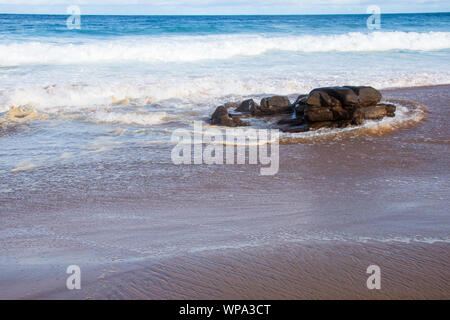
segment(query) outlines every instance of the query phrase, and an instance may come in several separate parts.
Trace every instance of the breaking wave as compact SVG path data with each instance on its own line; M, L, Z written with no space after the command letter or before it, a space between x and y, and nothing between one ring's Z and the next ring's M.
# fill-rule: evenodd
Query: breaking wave
M20 42L0 44L0 66L14 66L28 64L41 64L50 65L57 64L102 63L131 61L150 62L190 62L202 60L210 60L227 59L237 56L257 56L273 50L301 52L353 52L398 50L429 51L450 49L450 32L375 32L371 33L351 32L351 33L331 35L273 36L251 35L230 35L186 36L130 38L124 38L120 40L93 41L76 44L72 43Z

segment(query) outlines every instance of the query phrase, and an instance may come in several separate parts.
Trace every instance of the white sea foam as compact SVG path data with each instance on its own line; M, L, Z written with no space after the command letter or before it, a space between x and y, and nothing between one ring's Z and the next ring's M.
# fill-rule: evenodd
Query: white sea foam
M257 56L273 50L304 52L327 52L331 51L348 52L403 50L426 51L450 49L450 32L428 32L424 33L410 32L378 32L366 33L354 32L345 34L329 35L273 36L251 35L224 35L124 38L120 40L113 40L91 41L78 44L68 43L23 42L6 43L0 44L0 66L14 66L28 64L67 64L132 61L151 62L188 62L204 60L228 59L237 56Z
M99 111L91 114L88 119L96 122L105 123L123 124L130 125L139 125L144 126L155 125L163 123L169 119L169 115L165 112L146 112L142 111L132 112L113 112Z
M211 77L205 76L190 80L183 78L169 78L165 79L153 78L140 79L135 82L125 83L114 82L108 83L99 83L93 78L92 84L86 85L59 84L49 87L45 85L18 86L14 88L0 91L0 113L8 111L11 106L31 105L37 110L41 112L75 111L85 108L92 108L96 106L107 106L114 107L118 105L143 106L152 103L160 103L176 112L177 109L188 110L211 108L218 104L235 100L242 100L244 96L258 99L258 94L281 94L286 95L298 93L307 93L314 88L323 86L340 85L370 85L378 89L389 87L399 87L419 85L430 85L446 83L450 83L450 74L443 72L437 72L402 74L383 72L368 73L350 73L336 80L333 76L326 78L319 75L304 76L293 74L281 76L271 74L265 75L235 75Z

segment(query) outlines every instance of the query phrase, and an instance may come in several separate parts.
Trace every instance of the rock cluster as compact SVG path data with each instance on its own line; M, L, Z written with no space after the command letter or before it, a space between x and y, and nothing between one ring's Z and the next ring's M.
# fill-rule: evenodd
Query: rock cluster
M342 87L326 87L314 89L307 95L300 95L292 105L286 96L275 96L263 98L258 105L252 98L239 103L230 103L217 107L211 118L211 124L234 127L249 125L249 122L241 119L252 117L278 117L277 125L280 130L288 132L302 132L326 127L337 128L353 125L360 125L366 119L380 119L395 116L396 107L391 104L380 104L382 96L378 90L367 86L346 86Z

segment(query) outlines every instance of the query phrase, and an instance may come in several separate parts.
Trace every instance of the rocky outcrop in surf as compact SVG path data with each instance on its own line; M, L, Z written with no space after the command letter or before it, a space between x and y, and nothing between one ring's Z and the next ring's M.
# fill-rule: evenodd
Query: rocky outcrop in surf
M367 86L344 86L342 87L326 87L314 89L307 95L300 95L292 105L286 96L275 96L263 98L258 105L252 98L238 103L230 103L217 107L211 118L211 124L234 127L250 125L247 118L267 118L276 120L276 127L285 132L302 132L324 128L340 128L355 125L361 125L365 119L377 120L386 117L395 117L396 105L381 103L382 95L378 90Z

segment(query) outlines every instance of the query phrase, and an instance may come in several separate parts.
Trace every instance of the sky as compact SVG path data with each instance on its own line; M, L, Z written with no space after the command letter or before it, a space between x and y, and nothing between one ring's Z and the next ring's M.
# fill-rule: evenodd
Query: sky
M142 14L146 15L175 14L227 14L350 14L364 14L369 5L376 5L380 7L382 13L436 12L450 12L450 0L315 0L193 0L90 0L0 0L0 13L18 13L67 14L67 8L71 5L79 5L82 14Z

